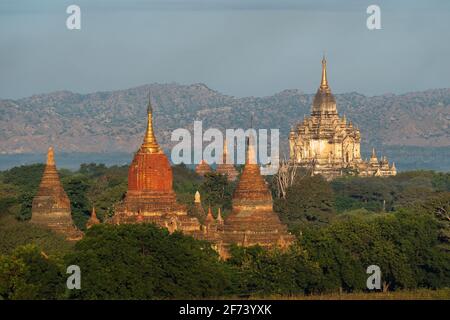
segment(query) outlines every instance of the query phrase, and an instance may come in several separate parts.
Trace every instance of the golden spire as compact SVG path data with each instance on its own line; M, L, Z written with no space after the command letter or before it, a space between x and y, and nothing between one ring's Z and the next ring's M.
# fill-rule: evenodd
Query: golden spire
M148 119L147 123L147 127L143 143L141 149L147 153L160 153L162 152L158 144L154 135L153 128L153 110L152 108L150 95L149 94L149 99L147 111Z
M327 78L326 64L327 62L324 54L322 61L322 76L320 88L323 89L327 89L329 88Z
M48 148L47 157L47 163L46 163L48 166L53 165L55 165L54 156L54 151L52 147L50 147Z

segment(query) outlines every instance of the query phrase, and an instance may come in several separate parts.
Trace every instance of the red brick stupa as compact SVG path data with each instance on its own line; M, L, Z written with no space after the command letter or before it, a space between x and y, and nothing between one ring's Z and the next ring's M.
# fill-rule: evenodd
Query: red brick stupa
M286 226L282 224L278 216L273 210L273 202L271 193L264 179L260 173L260 168L256 161L256 156L252 137L250 137L247 153L246 163L232 199L232 211L229 216L225 219L223 229L224 233L222 237L226 245L233 243L244 246L248 246L259 245L263 247L272 247L276 246L285 247L291 244L294 240L294 236L289 233Z
M201 162L196 166L195 170L198 175L203 176L207 174L207 173L211 173L212 171L211 167L209 165L205 160L201 160Z
M74 226L71 214L71 210L70 201L61 184L54 160L54 152L52 147L49 147L47 155L47 162L38 191L32 202L32 216L30 222L47 227L58 233L62 234L69 240L80 240L84 234Z
M172 187L173 180L171 167L168 159L158 144L154 135L152 119L153 111L149 100L148 111L147 128L143 142L140 148L136 153L129 168L128 179L128 188L126 196L123 202L117 206L115 214L112 219L112 222L117 224L124 223L133 223L142 222L155 223L169 229L169 231L180 230L186 232L200 230L200 225L197 219L187 215L187 211L185 207L177 203L175 193Z

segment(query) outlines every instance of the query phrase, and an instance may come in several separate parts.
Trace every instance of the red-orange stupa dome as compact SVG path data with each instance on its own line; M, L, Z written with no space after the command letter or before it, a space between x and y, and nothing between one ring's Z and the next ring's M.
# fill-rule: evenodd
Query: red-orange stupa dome
M142 222L155 223L162 226L175 219L178 227L183 230L199 230L200 226L196 218L188 217L185 206L178 204L176 200L176 195L173 189L173 176L171 167L168 159L159 145L155 137L153 129L153 110L149 100L147 116L147 127L143 142L139 149L135 154L130 166L128 174L128 189L124 200L116 206L115 215L111 222L116 224L125 223L133 223Z
M148 110L147 128L143 143L138 151L135 155L133 160L130 166L128 178L128 192L141 191L172 192L172 170L169 162L166 156L161 149L156 140L153 130L153 110L149 101Z

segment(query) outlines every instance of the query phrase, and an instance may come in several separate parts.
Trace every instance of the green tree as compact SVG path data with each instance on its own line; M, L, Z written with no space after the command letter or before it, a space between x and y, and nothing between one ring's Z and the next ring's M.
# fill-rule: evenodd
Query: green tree
M310 260L306 251L301 248L298 244L295 244L286 251L281 251L277 249L268 250L257 246L246 248L235 246L230 247L232 256L227 262L236 270L234 279L235 283L234 286L239 294L251 296L284 295L288 295L310 293L318 289L321 277L321 270L318 264Z
M334 193L329 183L320 176L309 176L297 179L291 187L287 191L285 199L277 199L274 204L275 210L280 213L281 218L292 226L303 226L306 224L314 224L319 225L328 223L335 213L334 206L335 198Z
M234 185L228 181L226 177L223 175L215 173L209 173L205 175L204 180L200 187L200 192L202 196L202 200L204 205L210 205L213 207L220 207L224 209L231 209L232 203L232 196Z
M17 248L10 256L0 256L0 297L4 299L37 299L41 300L48 299L57 299L63 296L65 289L65 279L60 265L34 245L26 245Z
M71 210L74 223L79 229L84 230L86 222L89 218L91 210L91 205L88 200L87 195L89 188L89 180L85 177L81 175L74 175L62 179L63 186L70 200L71 204Z
M32 202L34 197L34 193L32 192L27 191L22 193L19 198L19 201L21 205L20 210L16 217L18 220L23 221L31 219L32 213Z
M217 255L212 249L209 243L195 240L191 237L185 236L177 232L170 234L166 229L162 229L150 224L140 224L136 225L98 225L88 230L85 237L76 245L74 253L67 255L67 264L77 264L83 271L83 284L81 289L71 293L73 298L92 299L151 299L207 297L217 296L223 293L229 284L227 272Z

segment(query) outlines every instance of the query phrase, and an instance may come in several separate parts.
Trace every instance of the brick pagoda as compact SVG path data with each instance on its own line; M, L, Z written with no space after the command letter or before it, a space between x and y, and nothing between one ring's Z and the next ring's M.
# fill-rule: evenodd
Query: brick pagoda
M173 180L171 167L168 159L158 144L154 134L152 118L153 112L150 100L148 108L147 128L143 142L141 146L134 156L133 160L129 168L128 179L128 189L125 198L122 203L117 206L115 214L110 222L115 224L143 222L154 223L166 228L170 231L180 230L188 233L200 230L200 224L196 218L187 215L187 209L183 206L177 203L176 196L172 186Z
M71 210L70 201L61 184L54 160L54 152L52 147L49 147L47 155L47 161L40 185L37 193L32 202L32 216L30 222L39 225L44 226L53 230L58 233L63 234L67 240L80 240L84 234L74 226L71 214Z

